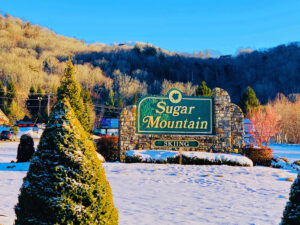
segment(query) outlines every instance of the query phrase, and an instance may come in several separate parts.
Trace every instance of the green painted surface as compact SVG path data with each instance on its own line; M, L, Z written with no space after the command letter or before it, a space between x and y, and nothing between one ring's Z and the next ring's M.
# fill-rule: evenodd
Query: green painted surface
M199 142L198 141L186 140L155 140L154 142L154 146L157 147L169 147L167 148L174 147L181 147L188 148L186 147L194 148L199 146Z
M137 133L146 134L159 134L163 135L167 134L178 135L190 135L213 134L213 99L210 97L197 97L183 96L179 90L175 89L171 89L166 96L147 96L139 100L137 104L137 110L136 127Z

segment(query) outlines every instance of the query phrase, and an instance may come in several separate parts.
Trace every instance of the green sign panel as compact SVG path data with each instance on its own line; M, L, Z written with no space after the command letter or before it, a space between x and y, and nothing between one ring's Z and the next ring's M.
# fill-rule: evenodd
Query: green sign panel
M137 104L136 132L142 134L158 134L162 135L166 134L177 135L194 135L213 134L213 99L210 97L197 97L185 96L177 89L171 89L166 96L147 96L139 100Z
M154 146L157 147L165 147L170 148L174 147L178 148L182 147L185 148L189 147L191 148L195 148L199 146L199 142L198 141L184 140L155 140L154 142Z

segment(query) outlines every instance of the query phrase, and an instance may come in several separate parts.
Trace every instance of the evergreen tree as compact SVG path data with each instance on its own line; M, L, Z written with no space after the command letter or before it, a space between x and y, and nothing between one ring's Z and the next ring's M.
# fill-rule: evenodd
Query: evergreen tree
M197 89L196 92L196 96L204 96L211 97L212 95L212 90L208 87L207 86L205 81L202 81L200 85Z
M30 114L33 121L37 118L38 110L39 110L38 107L38 102L36 96L36 91L34 87L32 86L31 85L29 92L28 99L26 101L26 107Z
M36 93L36 91L34 87L32 86L31 86L29 91L31 95Z
M111 88L109 91L109 95L108 100L106 103L107 106L115 107L115 101L114 92Z
M38 86L37 90L32 86L29 91L28 99L26 102L26 107L28 110L31 116L31 119L36 122L40 123L47 122L47 100L43 93L41 86Z
M11 82L9 82L7 89L7 94L6 94L8 105L9 108L10 106L10 105L13 99L16 97L17 93L17 89L15 84L12 80Z
M95 119L95 113L94 111L92 98L91 98L89 90L86 88L82 88L81 95L81 96L83 100L85 109L85 113L87 116L89 129L91 129L94 121Z
M39 143L38 148L31 160L30 166L21 188L18 203L15 208L17 218L14 224L83 224L118 224L118 213L116 208L114 207L110 185L106 178L104 169L100 161L97 157L95 147L88 134L81 125L67 99L64 99L57 102L53 108L48 123Z
M0 108L3 112L5 111L6 95L5 91L4 86L1 80L0 81Z
M250 117L253 112L260 106L260 103L256 96L256 95L253 89L249 86L248 86L241 99L239 104L242 110L246 116L246 117Z
M43 93L42 89L40 85L39 84L36 92L38 95L36 96L40 97L43 97Z
M21 107L19 102L16 97L17 97L17 89L15 84L12 80L11 82L9 82L6 95L7 99L5 106L5 110L4 110L10 120L11 123L13 124L15 120L19 120L23 118L25 115L24 108Z
M284 211L282 220L281 225L298 225L300 221L300 173L298 173L298 175L291 188L289 199L289 201L286 206Z
M78 82L76 81L75 76L75 69L70 59L67 62L67 66L65 70L64 76L61 81L61 84L57 91L57 96L58 100L62 100L63 98L67 98L75 112L76 115L81 124L87 132L88 131L90 130L90 127L87 114L86 114L84 105L83 100L81 97L81 88Z
M115 108L116 107L118 102L116 98L113 90L111 88L109 91L108 101L105 104L107 107L105 111L105 117L116 117L117 115Z
M37 121L38 123L42 123L47 122L48 117L47 112L47 96L44 95L41 86L39 85L37 89L37 93L36 97L38 101L37 100L38 108Z
M12 123L13 125L14 121L23 119L25 115L24 111L14 99L13 99L7 111L8 111L8 118L9 118L11 123Z

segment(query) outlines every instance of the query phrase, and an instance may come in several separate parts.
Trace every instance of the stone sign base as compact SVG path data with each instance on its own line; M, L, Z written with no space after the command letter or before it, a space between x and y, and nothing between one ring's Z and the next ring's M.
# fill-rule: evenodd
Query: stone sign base
M232 153L238 153L240 149L244 146L244 131L243 114L240 108L231 102L230 97L226 91L220 88L215 88L213 91L214 107L214 135L154 135L136 134L136 105L124 108L120 115L119 124L119 141L120 157L128 150L171 150L196 151Z

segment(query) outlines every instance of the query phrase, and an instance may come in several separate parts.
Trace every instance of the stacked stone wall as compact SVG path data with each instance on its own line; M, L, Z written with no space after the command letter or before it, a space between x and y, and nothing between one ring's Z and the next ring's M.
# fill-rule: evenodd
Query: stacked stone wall
M236 105L232 103L230 97L226 91L220 88L215 88L213 91L214 107L214 135L203 135L199 136L189 135L154 135L136 134L136 106L129 106L123 109L120 115L119 124L119 140L120 156L129 150L174 150L178 151L179 148L171 148L155 147L153 143L156 140L195 140L199 142L199 146L195 148L181 148L184 151L202 151L209 152L238 153L244 144L244 131L243 114L240 108Z

